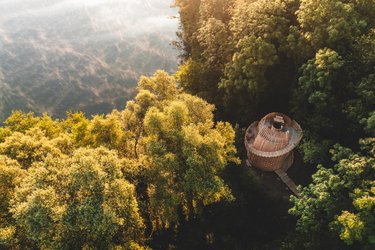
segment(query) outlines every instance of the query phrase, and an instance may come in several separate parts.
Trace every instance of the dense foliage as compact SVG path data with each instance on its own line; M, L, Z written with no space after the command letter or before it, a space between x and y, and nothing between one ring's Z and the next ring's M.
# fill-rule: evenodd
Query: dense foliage
M0 198L1 202L0 219L0 247L55 249L105 248L120 247L127 249L141 248L147 239L144 230L153 231L171 227L175 229L183 218L188 219L198 215L204 206L223 200L233 200L231 191L221 178L220 173L229 162L236 162L234 142L234 131L228 123L213 123L213 106L201 99L181 92L176 86L174 79L162 71L158 71L152 78L141 78L138 87L139 92L134 101L128 102L126 108L122 111L115 110L107 116L94 116L90 121L81 113L69 113L65 120L53 120L47 114L40 117L16 111L5 121L5 126L1 128L0 147ZM185 217L179 216L180 211Z
M31 249L143 249L151 246L160 249L193 249L198 248L229 249L374 249L375 242L375 1L366 0L174 0L180 12L181 27L177 44L181 52L181 66L174 76L158 70L153 77L141 77L135 99L126 103L126 109L88 118L82 112L69 112L64 120L55 120L46 114L40 116L15 110L0 129L0 248ZM245 158L242 137L247 125L268 113L276 111L284 112L300 123L304 131L304 138L295 157L296 181L306 185L300 188L300 197L287 198L285 189L272 174L263 173L258 176L247 168L233 167L239 163L236 153ZM217 121L223 119L236 124L236 133L229 123Z
M373 205L374 169L372 142L375 134L374 117L375 113L375 2L371 0L227 0L175 0L181 15L180 46L184 51L181 55L182 63L176 75L180 84L187 91L207 99L218 107L216 115L244 127L268 113L276 111L288 114L300 123L304 131L304 139L299 148L306 167L322 164L333 167L327 168L319 167L313 178L313 183L302 191L300 199L293 199L294 208L289 211L298 218L297 232L282 242L286 248L307 248L320 249L330 247L341 249L346 247L361 248L373 248L375 234L373 229L375 209ZM358 140L371 137L360 142L368 148L362 153L348 153L348 149L336 150L339 144L359 152ZM329 158L329 150L334 148L334 161Z
M302 124L308 138L302 146L306 162L317 163L323 158L328 159L328 154L322 154L337 142L350 146L356 144L359 138L373 134L373 127L375 99L374 92L375 42L375 1L339 0L280 0L276 1L258 0L242 0L218 1L206 0L194 1L176 0L176 5L180 7L181 19L181 46L185 49L182 55L183 63L176 75L185 90L198 95L215 104L218 108L217 115L244 126L269 112L278 111L288 113ZM341 136L344 134L353 134L349 137Z
M307 236L313 241L307 241L303 248L309 248L318 249L332 247L339 248L343 248L339 241L339 238L348 245L352 245L356 248L361 249L372 249L375 244L375 154L375 139L361 140L361 146L362 152L356 154L349 149L337 145L331 152L333 159L337 164L332 168L326 168L319 166L317 171L313 176L313 183L303 189L301 193L301 198L291 198L294 205L290 210L291 214L297 215L299 218L297 225L297 229L301 234L303 238Z

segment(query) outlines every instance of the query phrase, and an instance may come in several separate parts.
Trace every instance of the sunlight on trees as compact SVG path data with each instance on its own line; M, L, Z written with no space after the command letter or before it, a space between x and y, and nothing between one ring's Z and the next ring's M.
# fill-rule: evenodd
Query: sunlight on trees
M362 151L356 154L349 149L337 145L331 151L333 159L338 163L332 168L325 168L320 166L318 170L313 176L313 183L302 189L301 198L291 198L294 205L290 210L290 213L298 217L297 226L297 230L315 240L306 242L309 247L316 248L322 247L325 243L325 239L329 239L334 242L338 237L349 245L355 244L355 246L364 249L370 249L375 243L375 215L373 211L375 203L375 183L374 181L375 177L375 139L360 140Z
M157 230L172 226L177 227L180 220L193 217L200 212L203 206L225 199L229 200L233 199L230 190L220 177L220 173L229 162L238 162L234 145L234 131L228 123L214 123L213 118L214 106L197 97L182 92L177 87L174 78L162 71L157 71L153 77L141 77L138 87L139 92L133 101L128 102L125 109L121 111L114 110L111 114L104 116L97 115L88 120L83 113L68 113L65 120L54 120L45 114L41 117L16 111L9 117L1 131L0 156L0 198L1 202L0 215L0 247L10 247L50 249L113 248L142 249L146 239L144 233L145 229ZM179 217L180 210L185 214L184 218Z
M177 44L181 51L181 65L174 76L160 70L150 77L142 76L138 83L136 96L121 110L113 110L110 114L88 117L82 112L67 112L66 119L56 120L46 114L40 116L15 110L0 128L0 249L145 249L154 235L162 237L166 231L176 238L180 225L189 221L198 222L205 208L237 212L238 207L230 209L213 207L234 201L236 188L255 189L253 185L245 186L225 182L223 175L229 164L238 164L234 130L231 124L220 120L228 120L234 124L239 135L243 133L242 128L266 113L276 111L289 113L304 127L304 139L299 148L303 162L300 167L318 166L310 185L301 188L301 198L291 197L290 216L285 212L283 221L293 224L292 215L296 217L296 229L276 236L276 240L268 245L252 244L254 248L276 246L282 249L373 249L375 244L375 142L373 137L375 133L375 1L368 0L175 0L175 6L179 8L181 27ZM196 234L205 234L208 244L215 244L215 234L200 228ZM238 236L225 232L221 242L236 242ZM239 195L239 208L247 197ZM256 218L253 223L263 224L263 219Z

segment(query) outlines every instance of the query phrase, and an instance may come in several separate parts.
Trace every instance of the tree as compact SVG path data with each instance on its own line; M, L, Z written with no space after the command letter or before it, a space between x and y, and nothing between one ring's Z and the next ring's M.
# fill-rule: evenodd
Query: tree
M126 138L123 145L126 149L127 155L132 158L139 158L139 155L143 153L144 130L143 121L146 114L151 107L155 107L162 108L165 104L165 102L175 99L179 91L176 86L175 79L162 70L158 70L152 77L141 77L141 78L138 84L138 93L134 101L129 101L126 106L125 110L122 111L121 118L122 125L124 129L125 137Z
M224 199L231 198L230 192L219 175L228 162L232 161L237 162L235 157L234 132L229 124L219 123L215 125L213 116L214 106L201 99L182 92L177 86L175 79L162 71L157 71L153 77L142 77L138 84L138 93L134 100L127 103L126 107L119 116L126 139L122 145L126 150L118 153L129 158L128 162L132 162L133 170L127 173L137 186L137 193L141 203L149 209L143 213L148 214L154 230L178 224L180 211L184 210L185 217L195 216L203 206ZM203 176L197 173L202 171L205 182L201 182ZM193 144L191 136L198 140ZM198 155L192 155L196 150Z
M286 46L289 28L295 24L293 14L298 8L298 1L292 0L279 0L270 2L266 0L262 0L248 1L238 0L233 11L232 18L230 25L231 30L236 41L248 36L254 35L256 38L261 37L269 42L282 49L287 49Z
M15 189L26 175L26 171L22 169L20 165L14 160L0 154L0 248L9 248L13 246L17 245L16 227L13 219L12 214L9 210L9 206L10 202L14 195L14 191Z
M86 146L89 142L90 138L89 137L89 120L85 117L83 112L79 112L75 113L67 112L67 119L63 121L62 120L62 125L64 128L69 134L73 140L76 146Z
M230 50L231 41L229 40L230 34L229 35L228 25L222 21L214 18L210 18L203 23L197 32L197 39L202 47L203 49L202 56L206 59L208 64L213 66L214 64L220 71L224 66L226 61L231 57Z
M299 78L298 85L294 92L292 108L295 115L295 119L301 123L301 126L308 129L307 135L301 146L305 161L316 164L325 159L325 155L332 143L333 135L343 132L337 130L337 125L344 122L344 118L342 112L342 105L339 99L335 93L337 93L337 88L343 88L334 84L340 76L340 69L344 66L344 61L338 53L330 49L324 49L317 52L315 58L310 60L301 67L301 77ZM320 135L332 135L329 137L324 136L324 140Z
M218 107L216 115L244 126L270 111L277 111L289 113L292 108L292 116L304 120L303 115L316 104L324 113L315 108L310 118L316 122L311 128L308 122L300 121L309 135L306 141L310 146L325 137L324 145L330 147L335 140L346 145L354 145L358 139L371 133L373 104L372 89L374 62L373 30L375 23L374 1L369 0L331 1L325 0L311 1L281 0L275 1L257 0L213 1L179 1L180 13L184 16L195 16L181 20L183 41L189 45L189 50L176 75L179 82L184 89L213 103ZM316 68L318 57L330 65L330 60L336 60L337 65L336 69ZM319 119L326 126L337 128L332 133L326 129L317 129ZM342 140L336 135L351 132L353 140ZM339 124L348 124L341 131ZM317 155L316 159L328 158ZM319 90L314 93L315 86Z
M14 198L11 203L11 211L19 227L26 232L27 237L41 249L80 249L85 247L94 248L107 248L111 246L130 244L134 242L142 243L142 236L144 225L138 211L138 206L135 194L134 186L123 178L122 168L126 168L114 152L103 148L96 149L79 149L75 151L72 157L48 157L42 162L35 164L28 170L28 174L15 190Z
M373 136L374 128L371 124L371 122L373 115L373 108L375 105L375 85L373 84L375 80L374 70L375 60L375 29L371 29L368 33L357 38L354 48L354 57L352 60L357 62L353 70L353 74L355 74L357 79L350 86L350 91L355 93L355 98L347 101L344 107L344 112L348 118L353 123L352 127L352 131L360 131L364 128L366 134Z
M174 98L178 92L176 84L174 78L164 71L163 70L159 70L155 72L154 76L150 77L141 77L141 78L138 83L138 89L141 90L147 90L154 94L159 102L161 102L165 100L170 100Z
M200 9L199 7L200 15L200 22L204 22L212 18L219 20L226 24L231 20L231 12L234 6L235 1L233 0L214 0L216 1L208 0L201 0Z
M0 127L0 143L4 142L5 138L13 133L12 132L9 128L6 128Z
M349 1L335 0L334 1L328 0L302 0L300 7L297 13L298 20L303 34L315 49L326 47L336 49L342 46L347 46L347 43L353 43L356 37L366 32L368 29L373 27L374 10L375 6L373 1L361 1L353 0Z
M196 32L191 34L196 42L189 48L196 52L187 57L177 74L178 79L186 90L203 98L213 103L219 108L217 112L219 117L244 124L256 119L261 114L277 107L282 111L287 108L290 91L293 81L293 77L296 70L293 60L304 60L308 53L302 36L296 27L296 18L294 14L298 7L298 1L246 1L239 0L235 1L200 1L200 20L196 26ZM189 11L181 7L180 12Z
M89 133L92 140L91 145L96 147L100 146L104 146L110 149L118 149L123 141L125 136L120 121L119 116L121 114L117 111L112 111L112 113L106 116L95 115L92 120L89 129Z
M9 158L17 160L20 165L24 168L28 168L35 162L42 161L49 155L57 157L61 155L62 153L58 147L51 142L39 128L32 128L24 134L19 132L15 132L11 135L6 138L4 142L0 144L0 153L9 157ZM64 144L57 144L62 146ZM59 141L55 140L56 143Z
M181 10L179 12L182 31L177 34L181 40L179 46L181 48L185 51L185 55L182 55L182 58L185 59L193 54L197 53L197 43L194 34L198 27L199 19L199 11L201 0L175 0L173 4Z
M233 145L234 137L234 132L230 125L225 123L219 123L214 126L212 119L213 106L209 105L199 98L187 95L183 95L175 100L170 102L161 109L153 107L148 111L144 120L144 127L147 134L143 161L147 169L148 183L148 194L150 198L149 207L154 229L167 227L178 224L178 214L181 209L187 218L194 216L205 205L225 199L232 199L229 189L219 176L221 170L231 161L238 162L234 155L236 151Z
M6 119L4 123L6 127L10 129L13 132L25 132L29 129L33 127L39 122L40 118L34 116L34 113L30 112L28 113L24 113L21 111L13 111L11 115Z
M236 117L240 117L242 112L243 117L256 117L256 112L260 106L260 100L264 95L265 90L267 83L265 76L266 70L277 62L278 58L276 54L276 48L261 37L249 36L240 40L237 46L238 52L235 53L231 62L227 64L225 71L225 78L220 82L220 87L226 90L226 97L227 109L233 107L237 107L237 112L233 115ZM246 96L242 95L242 93L247 92ZM245 109L241 108L243 107L248 107Z
M366 35L359 38L356 46L352 48L353 54L349 50L342 55L331 49L326 48L318 50L314 59L311 59L300 68L300 76L291 102L292 110L295 115L295 119L301 123L301 126L307 130L306 136L301 148L304 155L305 161L315 163L323 162L320 159L328 159L327 149L337 142L347 145L354 145L358 138L366 136L371 136L371 120L373 108L375 102L372 66L374 60L371 56L371 43ZM343 137L342 134L351 134L351 137ZM364 50L369 53L364 57ZM322 151L317 154L312 152ZM320 150L313 149L320 148Z
M375 244L375 215L374 211L375 207L375 168L375 138L371 138L360 141L362 151L359 153L354 153L350 149L342 147L338 145L331 151L333 159L337 164L331 168L326 168L319 166L318 170L313 176L313 183L302 189L300 198L291 197L293 205L289 212L298 218L297 225L297 230L304 236L305 246L313 249L325 247L342 248L342 246L338 240L341 239L345 244L354 246L361 249L372 249Z
M63 134L63 130L58 120L54 120L46 113L44 113L37 124L34 126L40 128L45 134L47 137L52 139L58 137L62 132Z

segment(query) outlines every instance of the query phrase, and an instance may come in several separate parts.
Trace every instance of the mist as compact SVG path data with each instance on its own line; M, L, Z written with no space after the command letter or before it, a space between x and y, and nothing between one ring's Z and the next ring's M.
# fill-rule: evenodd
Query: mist
M173 36L178 26L178 20L170 17L177 15L177 10L170 7L173 0L148 0L144 1L134 0L0 0L0 29L16 32L25 29L31 29L35 28L45 30L49 30L58 29L64 31L69 30L69 33L79 34L81 28L83 31L89 24L93 32L99 33L102 32L108 33L115 32L121 32L123 35L132 36L142 35L147 33L166 32L167 35Z
M64 117L66 110L80 110L89 114L108 113L114 108L123 108L125 101L133 97L136 83L141 75L151 76L158 68L171 73L177 71L178 59L178 52L171 44L177 39L178 19L170 16L178 16L177 10L170 7L173 0L0 0L0 121L9 115L11 110L18 109L40 113L47 112L55 117Z

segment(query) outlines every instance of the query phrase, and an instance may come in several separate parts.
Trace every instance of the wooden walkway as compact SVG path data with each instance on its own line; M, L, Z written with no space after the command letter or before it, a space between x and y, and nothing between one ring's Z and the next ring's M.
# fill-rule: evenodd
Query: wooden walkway
M295 184L289 177L286 172L280 169L278 170L275 171L275 172L279 177L288 187L297 197L299 197L299 193Z
M292 193L298 197L300 197L297 188L296 184L294 183L292 179L290 179L286 172L288 169L288 167L285 167L284 165L284 167L278 170L274 171L282 181L283 182L284 182ZM248 167L252 167L252 166L247 158L245 162Z

